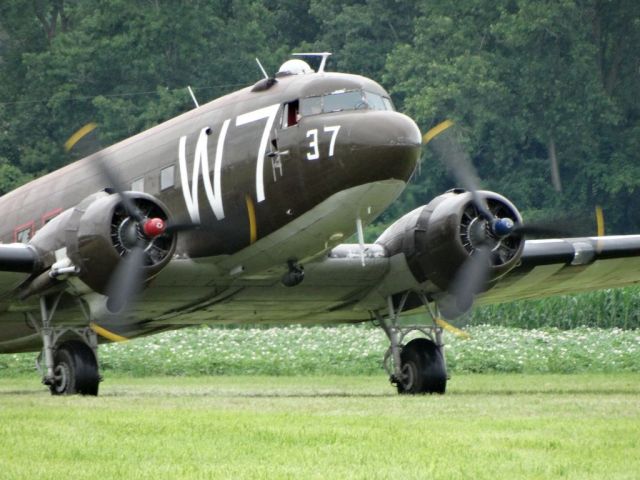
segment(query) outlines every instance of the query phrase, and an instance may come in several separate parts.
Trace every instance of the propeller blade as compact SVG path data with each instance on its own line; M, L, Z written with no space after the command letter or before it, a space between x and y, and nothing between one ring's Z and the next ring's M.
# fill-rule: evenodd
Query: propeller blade
M430 130L423 138L429 138L429 144L443 162L444 165L453 176L460 186L469 191L475 191L479 189L480 180L468 156L463 150L458 140L454 137L453 132L448 129L454 125L451 121L445 121ZM441 130L434 136L429 134L434 130ZM441 128L445 123L447 128L442 130Z
M130 252L121 260L111 277L108 284L106 294L108 298L107 303L108 310L113 314L113 319L108 323L121 323L140 292L144 282L143 270L145 254L143 247L138 244L132 248Z
M202 228L202 224L189 221L181 221L175 220L177 221L168 221L165 230L166 233L171 234L179 232L186 231L200 230Z
M107 339L113 342L124 342L130 340L124 335L127 333L122 331L122 329L115 326L105 324L104 326L94 322L90 322L89 327L96 333L102 337Z
M469 311L474 303L475 295L483 291L489 277L491 250L485 246L481 246L465 261L456 274L449 290L450 292L438 305L440 311L444 318L451 320L456 318Z
M92 122L85 125L74 133L64 144L65 151L79 153L86 155L97 152L93 158L94 165L107 183L119 197L127 215L136 221L137 226L130 229L130 243L133 247L118 265L109 280L106 291L107 299L107 308L110 312L100 324L91 321L90 327L98 334L112 341L117 342L127 340L126 335L133 330L125 321L129 311L143 287L145 251L137 236L139 227L146 219L131 197L125 193L125 189L118 175L107 165L104 156L100 151L100 142L96 134L98 125Z
M125 194L125 188L122 187L123 184L116 173L105 162L104 155L100 150L99 136L95 134L98 130L98 124L91 122L82 127L69 137L64 146L66 152L86 150L88 152L97 152L93 158L94 163L102 177L106 180L108 184L119 196L127 214L138 222L142 221L144 217L131 198Z
M125 190L122 186L122 182L118 176L105 162L102 154L97 154L94 160L95 164L103 177L107 180L108 184L120 198L123 206L127 215L139 222L143 221L145 217L135 204L135 203L130 196L126 194Z
M489 210L486 201L483 196L478 193L480 184L480 180L468 154L462 148L460 143L450 128L455 124L448 120L441 123L427 132L423 137L424 143L430 145L440 160L454 178L458 185L471 193L473 203L481 216L487 220L492 220L493 216Z
M520 235L546 236L565 237L573 236L569 230L558 227L558 222L553 222L547 221L545 222L532 222L524 224L519 224L515 226L511 233L513 234Z

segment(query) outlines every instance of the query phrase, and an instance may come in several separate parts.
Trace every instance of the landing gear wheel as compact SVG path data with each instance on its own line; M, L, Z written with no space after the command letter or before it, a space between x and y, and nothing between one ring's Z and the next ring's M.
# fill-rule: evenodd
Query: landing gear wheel
M96 358L91 348L82 341L72 340L60 345L56 350L54 357L54 380L50 387L51 395L68 395L75 394L90 395L97 396L100 379Z
M400 355L401 359L401 369L403 376L402 380L397 382L397 389L399 394L413 394L434 393L445 394L447 378L446 369L442 351L434 342L425 338L416 338L403 347Z

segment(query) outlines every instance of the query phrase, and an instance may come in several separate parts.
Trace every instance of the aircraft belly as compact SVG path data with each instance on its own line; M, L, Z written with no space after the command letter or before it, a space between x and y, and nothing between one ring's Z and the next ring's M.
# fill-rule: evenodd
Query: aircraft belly
M387 257L373 258L366 258L364 268L359 258L325 258L321 261L310 264L305 273L305 279L300 285L293 287L285 287L280 282L280 275L267 279L239 279L225 289L221 287L217 296L201 297L200 301L170 313L157 315L152 323L159 324L173 324L259 322L293 323L360 320L369 318L366 311L355 312L354 307L384 275L389 267ZM146 310L155 307L158 312L172 306L169 301L145 302ZM163 295L157 294L158 300ZM176 290L184 290L184 286Z
M243 276L250 276L254 274L270 274L283 273L288 259L295 258L301 263L306 263L351 236L356 230L356 220L359 216L366 225L375 218L391 203L395 200L405 187L405 182L401 180L386 180L357 186L337 193L281 228L235 254L220 258L215 264L222 270L227 272L237 272L240 268Z

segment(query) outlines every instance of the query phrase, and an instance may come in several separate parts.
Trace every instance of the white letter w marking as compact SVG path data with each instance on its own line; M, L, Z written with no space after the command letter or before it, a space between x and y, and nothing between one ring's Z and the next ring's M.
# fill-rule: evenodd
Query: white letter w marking
M202 177L207 199L218 221L224 218L224 212L221 191L221 166L224 143L230 120L226 119L222 126L217 143L213 174L213 185L210 177L207 146L208 142L207 128L202 129L198 138L194 156L192 180L190 189L186 158L186 136L181 136L179 144L179 163L182 188L186 206L192 221L196 224L200 222L199 202L198 195L200 169L202 168Z

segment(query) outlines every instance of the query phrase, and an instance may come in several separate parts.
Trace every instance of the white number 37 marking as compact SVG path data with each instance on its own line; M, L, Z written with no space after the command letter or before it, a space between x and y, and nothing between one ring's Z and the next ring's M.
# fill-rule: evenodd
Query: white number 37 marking
M306 132L306 138L310 138L309 145L310 150L307 154L307 160L316 160L320 158L318 139L318 129L312 129ZM341 127L339 124L334 126L325 126L323 129L323 133L330 133L331 137L329 147L328 157L332 157L334 154L337 135Z

